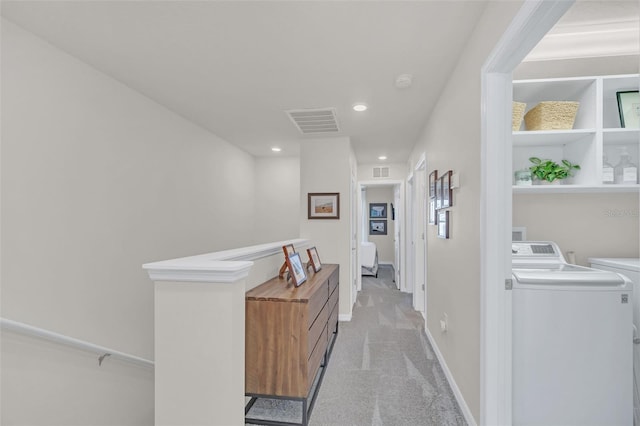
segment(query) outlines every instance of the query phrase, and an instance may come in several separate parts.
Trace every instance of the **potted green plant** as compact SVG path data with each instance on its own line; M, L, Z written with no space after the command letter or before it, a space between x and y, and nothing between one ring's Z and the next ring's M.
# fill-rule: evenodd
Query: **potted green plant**
M543 160L537 157L530 157L529 160L533 165L529 167L532 174L535 179L543 183L547 183L558 182L569 177L573 176L573 170L580 170L580 166L563 159L561 165L551 160L547 159Z

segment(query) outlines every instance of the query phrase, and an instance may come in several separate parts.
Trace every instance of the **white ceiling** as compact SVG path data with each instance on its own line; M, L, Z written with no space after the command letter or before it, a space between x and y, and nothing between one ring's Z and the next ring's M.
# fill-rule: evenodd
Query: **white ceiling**
M2 1L2 15L60 48L256 156L271 156L271 146L283 147L282 155L298 155L300 139L312 137L300 135L284 110L335 107L341 132L330 136L350 136L359 163L377 162L378 155L386 155L389 163L406 161L431 110L486 2L473 1L318 1L22 1ZM406 89L395 88L396 77L404 73L413 74L413 85ZM351 107L356 102L366 102L370 109L363 113L355 113Z
M359 163L378 162L378 155L387 155L389 164L406 161L434 104L478 18L486 5L486 1L180 1L5 1L1 4L3 16L168 108L256 156L299 155L299 140L315 136L301 135L284 111L292 109L335 108L341 132L329 136L350 136ZM637 1L613 2L607 0L596 2L580 1L564 18L569 25L594 19L616 21L622 16L638 19ZM413 86L399 90L394 84L397 77L406 73L413 75ZM370 110L357 114L351 108L355 102L367 102ZM279 146L284 150L279 154L271 153L271 146Z

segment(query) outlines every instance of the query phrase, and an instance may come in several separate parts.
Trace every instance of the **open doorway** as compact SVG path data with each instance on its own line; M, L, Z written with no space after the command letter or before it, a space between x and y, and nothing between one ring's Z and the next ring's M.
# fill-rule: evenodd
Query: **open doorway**
M511 276L512 180L511 117L512 89L512 71L572 5L572 1L541 1L535 0L524 4L482 68L482 122L481 225L481 354L481 415L480 424L512 424L512 415L511 302L510 282Z
M393 267L394 281L397 289L405 291L404 266L404 255L403 251L405 225L404 220L405 215L404 182L397 180L381 180L379 181L361 181L358 185L358 223L359 239L358 256L360 260L360 273L358 279L358 290L362 290L362 275L375 275L375 269L381 265Z

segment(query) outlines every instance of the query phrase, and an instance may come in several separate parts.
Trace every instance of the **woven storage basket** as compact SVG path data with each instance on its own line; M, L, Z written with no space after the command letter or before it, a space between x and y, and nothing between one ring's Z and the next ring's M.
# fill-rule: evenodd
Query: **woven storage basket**
M526 109L526 103L516 102L514 100L512 108L512 131L519 131L521 126L522 121L525 109Z
M541 102L525 114L524 119L527 130L561 130L572 129L580 102L564 101L546 101Z

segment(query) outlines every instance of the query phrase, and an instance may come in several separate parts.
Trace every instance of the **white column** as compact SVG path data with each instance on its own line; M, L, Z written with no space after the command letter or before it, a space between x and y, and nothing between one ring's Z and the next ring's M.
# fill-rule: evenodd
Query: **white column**
M244 425L245 293L245 282L253 262L247 261L213 261L201 258L192 259L187 264L181 259L144 265L155 284L155 425Z

